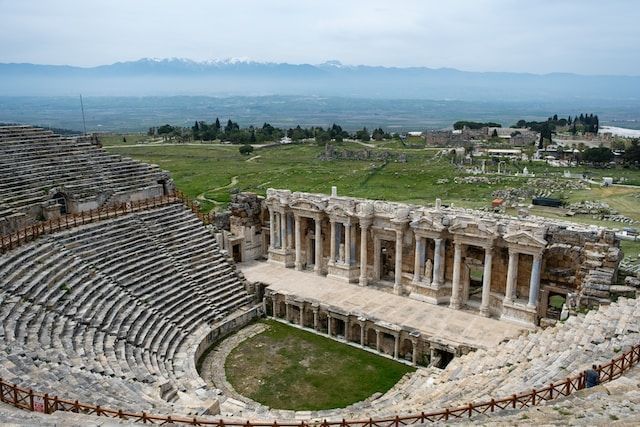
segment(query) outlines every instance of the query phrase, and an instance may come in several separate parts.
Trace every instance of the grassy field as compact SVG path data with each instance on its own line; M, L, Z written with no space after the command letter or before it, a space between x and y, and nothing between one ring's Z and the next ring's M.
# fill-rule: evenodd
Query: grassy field
M121 135L102 140L109 151L156 164L170 171L179 189L200 200L201 210L222 209L230 200L233 191L251 191L263 195L268 187L314 192L329 193L332 185L337 185L339 194L351 196L419 204L431 204L439 197L447 204L472 208L481 208L490 205L493 191L507 187L521 187L526 185L526 178L510 177L497 184L479 184L455 183L454 178L462 173L437 149L408 149L399 141L371 141L372 148L353 142L344 142L338 149L358 150L371 149L406 153L407 163L351 160L321 161L317 158L324 148L312 144L260 147L248 156L239 154L238 146L211 143L182 145L134 144L145 139L144 135L126 134L127 143L123 143ZM640 187L615 186L606 188L594 186L590 189L566 191L562 195L570 202L589 200L604 201L624 215L640 222ZM507 165L507 170L514 172L521 171L525 166L538 177L562 179L564 168L555 168L540 162L516 162ZM620 168L614 169L571 168L572 173L589 172L596 181L603 176L626 177L629 182L640 182L640 171ZM624 227L621 223L601 220L590 215L578 215L569 219L575 222L618 228ZM569 220L561 209L533 207L531 213L552 218ZM497 168L487 162L488 169ZM438 183L442 178L449 182ZM516 214L513 208L507 213Z
M406 373L414 371L411 367L341 343L271 320L266 320L267 330L243 342L230 353L225 364L226 376L237 392L272 408L296 410L316 410L342 407L365 399L374 393L387 391Z
M338 186L339 194L354 196L422 204L433 203L438 196L448 203L473 207L485 206L489 203L495 186L485 185L455 184L452 179L459 173L447 158L436 158L437 150L395 149L407 153L408 163L373 161L343 160L329 162L317 160L323 148L310 144L257 148L250 156L240 155L237 146L211 145L154 146L150 145L109 147L110 151L153 163L170 171L179 188L192 197L200 196L210 202L204 204L203 209L208 209L216 203L228 203L231 190L251 191L264 195L267 188L286 188L296 191L305 191L329 193L332 185ZM361 144L345 143L341 148L356 150L365 149ZM438 180L444 178L451 180L446 185L438 184Z

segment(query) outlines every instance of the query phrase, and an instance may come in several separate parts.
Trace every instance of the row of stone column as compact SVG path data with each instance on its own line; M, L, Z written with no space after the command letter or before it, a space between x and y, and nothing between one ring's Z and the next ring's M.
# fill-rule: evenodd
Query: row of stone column
M285 213L276 211L269 209L270 217L270 249L291 249L292 245L291 239L292 231L291 216Z
M492 246L484 246L485 253L483 271L482 299L480 309L481 314L485 316L489 316L489 311L493 248ZM459 242L454 242L454 257L452 285L452 291L450 307L455 309L459 309L461 305L460 288L463 243ZM511 303L515 298L515 294L517 282L517 273L519 258L519 252L513 248L509 248L509 259L507 275L507 282L504 302ZM534 253L530 281L528 302L527 306L532 309L536 308L540 283L541 264L542 258L541 253Z
M426 282L429 286L438 287L444 283L445 265L445 246L443 238L423 236L415 233L414 283ZM330 255L329 264L343 263L350 266L356 262L356 227L349 221L341 222L331 217ZM270 210L270 247L278 249L291 249L291 216L285 213ZM459 309L461 305L460 288L463 242L454 242L454 251L452 289L450 308ZM483 246L485 253L481 309L481 314L488 315L489 311L493 246ZM367 234L372 222L370 218L360 218L360 270L359 283L363 286L368 285L367 264ZM395 252L394 291L400 294L402 277L402 261L404 226L395 226ZM517 278L517 269L519 254L516 249L510 247L506 290L504 301L510 303L514 300ZM530 282L528 307L536 308L540 282L541 264L541 253L533 254L533 262ZM314 219L315 225L315 248L314 271L318 274L322 274L322 266L323 252L321 218L318 214ZM302 271L301 215L294 214L295 254L295 268ZM426 242L429 237L434 241L434 254L432 267L425 272L425 264L428 259L426 255ZM380 239L374 239L374 271L380 271ZM339 258L338 250L344 237L344 259Z
M367 347L366 342L366 332L370 327L376 332L376 351L382 354L381 347L381 337L384 332L394 337L394 359L399 359L400 337L400 331L384 331L374 326L367 326L367 320L363 318L358 318L357 321L360 327L359 345L364 348ZM286 321L296 323L301 327L305 327L304 322L304 308L302 305L285 302L285 310L284 317ZM341 339L345 342L350 342L351 318L347 315L343 316L346 320L333 316L331 312L326 312L327 318L327 335L333 338L339 338L333 332L333 327L332 322L336 319L344 320L344 335ZM320 332L319 306L312 306L313 316L313 328L316 332ZM418 338L411 336L412 348L412 363L417 365L418 356L419 352L418 347ZM290 308L293 304L299 308L299 316L297 320L291 318ZM278 317L277 302L275 298L272 298L272 312L274 317Z

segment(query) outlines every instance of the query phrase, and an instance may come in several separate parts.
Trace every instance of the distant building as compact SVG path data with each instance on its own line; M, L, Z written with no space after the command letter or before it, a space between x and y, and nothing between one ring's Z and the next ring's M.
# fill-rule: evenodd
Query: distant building
M279 142L281 143L279 144L291 144L293 142L292 139L286 136L282 137Z

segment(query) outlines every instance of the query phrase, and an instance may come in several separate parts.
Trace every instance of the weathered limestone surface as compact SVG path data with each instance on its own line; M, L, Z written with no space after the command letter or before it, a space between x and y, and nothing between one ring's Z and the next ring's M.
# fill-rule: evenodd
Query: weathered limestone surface
M203 342L215 326L228 321L236 311L244 312L254 302L235 266L222 255L211 231L203 226L197 217L182 205L175 204L88 225L44 237L0 256L0 377L21 387L94 404L132 411L199 413L215 404L216 398L195 370L195 359Z
M70 213L160 196L174 190L174 183L167 172L160 170L158 166L143 163L124 157L110 154L87 137L62 137L46 130L27 126L0 126L0 233L6 234L41 219L53 219L66 212Z
M598 228L534 217L519 218L467 209L444 208L438 202L434 208L397 203L269 189L263 202L264 214L258 215L255 195L246 195L253 203L235 203L233 216L239 224L251 218L252 230L244 227L233 233L234 245L246 240L252 251L243 250L242 261L267 257L271 263L301 271L311 269L316 273L363 286L386 288L393 293L436 304L448 305L454 309L471 309L482 315L522 324L536 325L542 317L557 319L560 313L550 307L550 296L559 295L567 299L569 308L590 307L609 302L610 286L614 283L621 254L614 232ZM261 254L255 242L258 238L263 242ZM255 225L260 219L262 226Z

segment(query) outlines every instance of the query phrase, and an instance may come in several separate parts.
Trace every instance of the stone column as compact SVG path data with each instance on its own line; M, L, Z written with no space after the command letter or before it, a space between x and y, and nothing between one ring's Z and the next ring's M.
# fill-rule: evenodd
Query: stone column
M285 302L285 319L288 323L290 320L290 304Z
M485 247L485 254L483 274L482 300L480 310L481 315L489 318L490 312L489 313L490 294L491 281L492 263L492 247Z
M270 235L269 248L270 250L275 248L275 213L272 208L269 208L270 224Z
M380 330L376 328L375 330L376 334L376 351L379 352L380 352L380 344L381 344L380 340L380 336L381 332Z
M380 269L381 271L380 265L381 261L380 256L381 258L381 242L379 238L374 238L374 253L373 276L374 280L379 280L380 278Z
M454 248L454 260L452 286L452 292L450 304L450 308L455 309L460 309L460 282L461 272L462 250L462 244L455 241Z
M359 286L367 286L367 230L371 222L360 219L360 231L361 235L360 248L360 267Z
M444 261L443 252L444 246L442 238L435 238L434 240L435 244L434 251L433 278L431 283L433 287L438 287L442 285L444 274Z
M319 275L323 274L322 273L322 245L321 224L321 220L320 216L315 218L315 251L314 272Z
M505 293L504 302L510 303L513 301L514 295L516 289L517 281L518 268L519 254L513 250L509 248L509 258L507 275L506 288Z
M327 332L329 336L332 336L332 319L329 313L327 313Z
M304 305L301 305L299 308L300 311L299 316L299 324L302 328L304 325Z
M330 256L329 263L331 264L335 263L336 257L336 223L334 219L330 219L330 226L331 224L330 233Z
M412 339L412 361L413 365L417 365L418 353L418 346L417 339Z
M365 326L364 322L360 322L360 328L361 326L360 335L360 344L363 348L365 345L365 336L366 338L365 331Z
M541 254L534 254L532 266L530 281L529 297L528 308L536 308L537 306L538 295L540 283L541 265L542 258Z
M421 268L423 256L424 238L415 234L415 248L414 271L413 282L418 284L421 280L422 274L422 268Z
M282 213L279 214L280 220L280 246L282 249L286 249L287 244L286 223L286 214Z
M287 228L286 231L287 236L286 240L287 244L287 249L291 249L293 245L292 238L293 240L293 232L292 215L288 214L285 214Z
M351 263L352 265L356 265L357 263L356 240L357 242L357 231L355 226L354 225L351 229L350 249Z
M398 333L394 334L395 341L394 344L394 359L398 359L399 353L399 348L400 338L399 333Z
M318 307L314 307L312 308L313 312L313 324L314 330L318 331L319 329L319 311Z
M277 318L277 304L275 296L272 296L272 309L273 317L276 318Z
M295 269L299 271L303 269L302 257L301 250L302 250L301 231L300 217L297 215L294 216L295 224Z
M395 267L394 294L401 294L402 263L402 243L403 233L402 229L396 229L395 257Z
M349 266L351 265L351 224L349 223L344 223L344 241L345 239L344 248L345 257L344 260L345 264Z
M345 321L344 322L344 338L345 342L348 342L349 341L350 331L350 321L348 316L347 316Z

